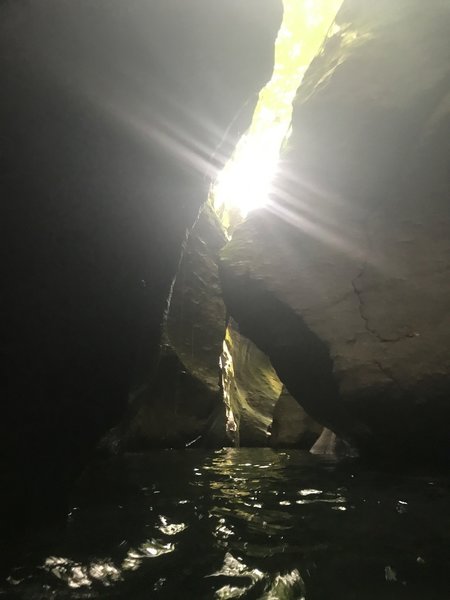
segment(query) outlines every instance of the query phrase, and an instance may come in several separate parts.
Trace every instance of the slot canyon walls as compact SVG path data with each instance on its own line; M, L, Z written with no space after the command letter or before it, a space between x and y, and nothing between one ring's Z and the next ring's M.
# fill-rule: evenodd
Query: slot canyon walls
M178 363L167 377L167 346L164 342L160 371L149 382L125 438L139 429L143 447L169 444L183 445L194 439L221 446L225 428L235 444L311 447L324 425L329 429L313 451L326 447L379 459L395 456L400 460L445 459L448 455L448 286L449 236L448 205L448 52L445 33L449 23L449 8L441 1L429 6L408 2L395 5L346 2L296 96L292 134L284 154L271 207L250 215L225 246L218 275L217 256L225 243L207 205L191 235L177 277L165 327L175 345L178 331ZM222 357L222 391L216 373L221 338L227 338ZM235 321L225 334L225 314L229 313ZM286 389L280 397L282 384L261 350L269 357ZM195 417L199 406L204 406L202 419ZM337 445L331 431L344 439ZM228 415L219 412L224 399ZM206 401L212 389L215 401ZM210 252L206 270L203 257ZM154 426L167 419L167 427Z
M396 2L345 2L322 50L309 69L296 97L291 136L281 165L271 208L251 214L222 252L221 274L227 306L243 332L266 353L289 391L313 417L358 447L366 456L412 460L450 458L448 426L450 415L450 281L449 158L450 8L447 2L435 1L428 3L407 0Z
M20 0L0 5L0 176L2 244L2 360L6 375L2 381L2 420L3 502L10 527L63 507L64 493L96 441L123 413L130 384L144 367L150 369L158 342L161 317L177 264L186 228L191 226L207 193L210 178L220 168L249 121L257 92L272 72L273 44L281 19L282 5L276 0L257 0L214 2L208 0L46 1L35 3Z

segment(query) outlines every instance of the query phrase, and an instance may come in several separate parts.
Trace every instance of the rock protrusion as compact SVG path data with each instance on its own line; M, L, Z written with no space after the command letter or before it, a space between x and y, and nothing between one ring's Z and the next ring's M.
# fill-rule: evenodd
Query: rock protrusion
M218 253L226 241L221 226L209 204L205 204L188 238L172 289L164 319L160 355L155 372L137 388L131 400L131 415L128 420L124 437L126 447L182 447L200 439L203 444L218 446L229 443L225 434L225 420L220 383L219 363L226 324L226 312L218 275Z
M450 24L450 5L438 1L431 7L418 0L399 0L394 6L387 0L372 3L346 2L321 52L307 72L296 99L291 136L281 164L270 209L253 214L238 228L222 253L221 275L227 305L244 333L268 354L281 380L309 414L365 454L377 457L394 455L416 460L450 456L450 357L450 239L448 151L450 124L449 84L450 49L446 40Z
M302 407L291 395L283 385L282 391L274 407L273 420L271 428L271 438L270 443L273 448L297 448L305 450L310 450L322 432L323 427L311 418Z

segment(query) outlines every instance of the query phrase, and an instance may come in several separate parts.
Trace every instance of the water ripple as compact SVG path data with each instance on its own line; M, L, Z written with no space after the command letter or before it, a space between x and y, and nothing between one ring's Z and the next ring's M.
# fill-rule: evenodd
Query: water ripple
M22 600L89 599L222 600L235 597L247 600L391 600L448 599L450 595L450 488L448 474L410 476L366 470L357 463L322 460L297 451L247 450L226 449L212 452L189 450L125 456L94 464L76 491L64 532L47 531L24 546L23 553L0 592L0 597Z

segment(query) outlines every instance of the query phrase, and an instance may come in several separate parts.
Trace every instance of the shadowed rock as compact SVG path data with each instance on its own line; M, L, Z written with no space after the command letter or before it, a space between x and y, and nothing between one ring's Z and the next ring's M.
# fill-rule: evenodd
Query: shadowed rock
M312 419L305 411L302 407L289 393L284 386L274 408L270 444L273 448L298 448L306 450L310 450L324 428Z
M66 490L101 435L122 417L138 354L138 372L149 371L156 352L163 309L177 266L182 241L207 195L209 180L220 169L251 117L255 101L250 101L269 77L273 66L273 45L281 19L282 6L279 0L229 0L220 3L207 0L95 0L27 2L0 2L0 184L2 239L5 249L2 266L2 313L7 315L2 328L2 363L7 374L1 383L4 406L1 436L5 490L1 500L15 536L13 513L18 512L21 526L29 515L55 514L55 504L66 514L63 500Z
M131 395L131 414L121 434L126 448L171 447L182 447L200 437L208 436L208 430L213 426L213 445L218 446L230 443L225 434L225 414L220 385L219 360L226 328L226 312L218 275L218 255L226 240L221 225L210 206L206 203L188 237L169 299L163 326L160 356L154 373L141 373L143 380L135 385Z
M450 238L448 157L450 56L446 32L450 25L449 3L402 0L393 6L391 2L346 2L320 56L313 62L299 91L294 109L293 130L280 170L275 201L269 210L251 216L236 232L222 254L221 276L227 305L243 331L266 352L289 391L313 417L372 457L394 453L417 458L450 456L448 425L450 414L450 312Z

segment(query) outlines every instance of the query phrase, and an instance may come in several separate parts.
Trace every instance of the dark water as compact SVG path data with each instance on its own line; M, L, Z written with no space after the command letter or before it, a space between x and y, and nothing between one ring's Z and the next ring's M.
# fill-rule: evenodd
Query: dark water
M356 463L320 459L298 451L275 452L268 449L241 450L227 449L219 451L163 451L145 455L131 455L95 464L85 476L76 493L64 532L43 532L25 544L19 563L0 592L0 598L49 599L193 599L293 599L319 600L450 599L450 484L447 475L402 475L364 469Z

